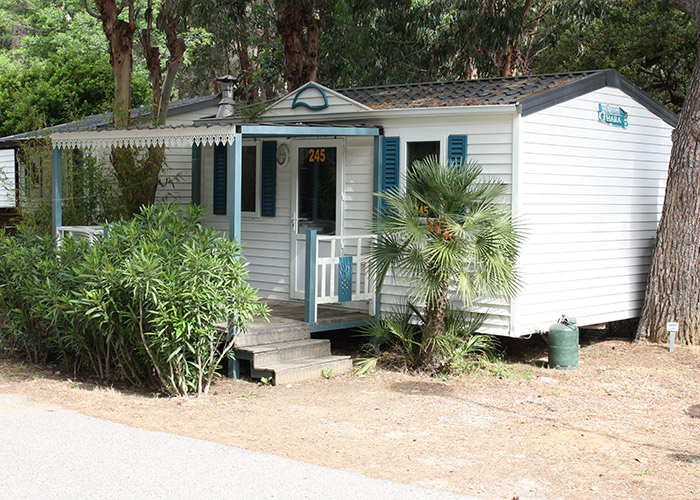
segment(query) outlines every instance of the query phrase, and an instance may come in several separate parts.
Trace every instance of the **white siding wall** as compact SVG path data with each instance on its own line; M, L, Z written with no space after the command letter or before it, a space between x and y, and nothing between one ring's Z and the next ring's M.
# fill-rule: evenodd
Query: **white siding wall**
M15 192L15 149L8 149L6 150L0 150L0 208L14 207L16 205Z
M284 300L289 299L290 247L290 229L291 161L286 167L277 169L277 193L276 217L254 217L243 214L242 225L243 254L249 263L249 283L261 291L262 298ZM227 215L215 215L210 212L213 202L213 147L204 147L202 157L202 187L201 200L206 212L205 224L228 235L229 219Z
M586 325L637 317L642 305L652 245L662 206L671 144L671 127L618 89L604 88L521 119L521 136L520 175L516 209L526 226L527 239L519 262L525 286L515 303L514 331L518 336L545 329L562 314L578 318L579 324ZM597 120L598 103L620 106L629 114L629 126L625 129L610 126Z
M166 166L161 170L160 181L166 183L158 188L156 197L158 201L188 205L191 201L191 192L192 152L191 148L166 148Z
M512 163L512 115L504 114L485 114L483 115L468 115L457 117L410 119L383 122L386 137L399 136L401 140L401 172L405 174L407 153L406 142L419 141L440 141L443 160L447 158L447 138L451 135L468 135L468 158L477 160L481 165L485 176L496 177L509 186L511 185ZM509 305L506 301L492 300L481 305L477 310L489 314L482 329L484 333L508 335L509 327ZM389 311L405 301L408 289L389 277L382 291L382 311ZM510 203L509 197L503 202Z
M243 253L249 264L249 283L260 291L261 297L269 299L288 300L290 281L290 249L292 170L297 163L292 157L287 165L277 169L277 192L276 217L254 217L243 214L242 227ZM347 139L345 146L339 149L339 154L344 150L346 154L344 161L345 207L344 214L345 234L366 234L372 207L372 182L374 155L373 138L352 137ZM202 159L202 203L206 211L205 224L227 234L229 222L228 215L211 215L213 191L213 147L204 147ZM190 195L189 172L180 178L187 179L179 189L186 194L187 203ZM293 141L287 141L291 151L295 151ZM189 150L187 153L187 168L190 168ZM186 165L183 157L182 165Z

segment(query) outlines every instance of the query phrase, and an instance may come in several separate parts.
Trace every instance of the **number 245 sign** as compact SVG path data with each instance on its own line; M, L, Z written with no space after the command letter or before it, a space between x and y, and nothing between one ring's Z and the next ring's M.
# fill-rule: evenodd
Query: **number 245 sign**
M308 161L313 162L325 162L326 158L326 148L310 148L309 153Z

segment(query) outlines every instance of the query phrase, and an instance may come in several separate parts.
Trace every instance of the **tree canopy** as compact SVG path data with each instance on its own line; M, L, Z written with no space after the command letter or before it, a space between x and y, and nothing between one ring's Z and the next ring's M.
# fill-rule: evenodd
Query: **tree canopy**
M672 9L662 0L385 0L176 0L162 1L133 0L135 25L131 93L133 107L155 101L152 88L154 61L159 61L166 97L176 99L218 92L215 77L228 73L237 75L243 84L239 96L251 102L274 99L310 78L334 88L580 70L614 67L676 112L681 108L695 55L695 27L689 15ZM0 134L7 135L71 120L83 115L112 109L115 84L109 61L109 46L100 22L87 14L83 0L68 0L59 4L49 0L0 1ZM162 19L167 5L176 15L178 36L184 45L171 87L167 87L168 41ZM158 29L149 37L143 30L150 20ZM117 17L125 21L125 11Z

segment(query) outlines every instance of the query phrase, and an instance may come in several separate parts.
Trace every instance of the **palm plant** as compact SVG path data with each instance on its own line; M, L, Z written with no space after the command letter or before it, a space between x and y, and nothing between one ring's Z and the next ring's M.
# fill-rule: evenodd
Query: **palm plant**
M405 191L395 188L375 195L382 199L382 206L377 212L371 229L380 237L371 250L369 259L380 290L390 269L394 276L406 280L409 287L408 298L424 307L421 344L420 364L427 369L440 364L438 340L445 332L445 313L451 296L460 297L465 305L473 305L479 298L494 297L510 297L516 292L519 284L515 264L521 239L520 233L506 205L499 203L498 197L505 194L505 185L497 180L480 178L482 168L475 161L443 164L434 156L414 163L405 178Z

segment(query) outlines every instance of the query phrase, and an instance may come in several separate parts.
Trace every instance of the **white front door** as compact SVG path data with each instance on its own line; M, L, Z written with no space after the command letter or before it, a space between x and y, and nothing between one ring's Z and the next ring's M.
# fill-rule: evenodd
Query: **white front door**
M292 182L291 269L290 298L304 299L305 254L306 232L311 229L315 229L318 235L338 235L342 233L341 228L343 206L342 201L342 149L340 141L318 140L311 142L299 142L293 150L292 165L293 169Z

